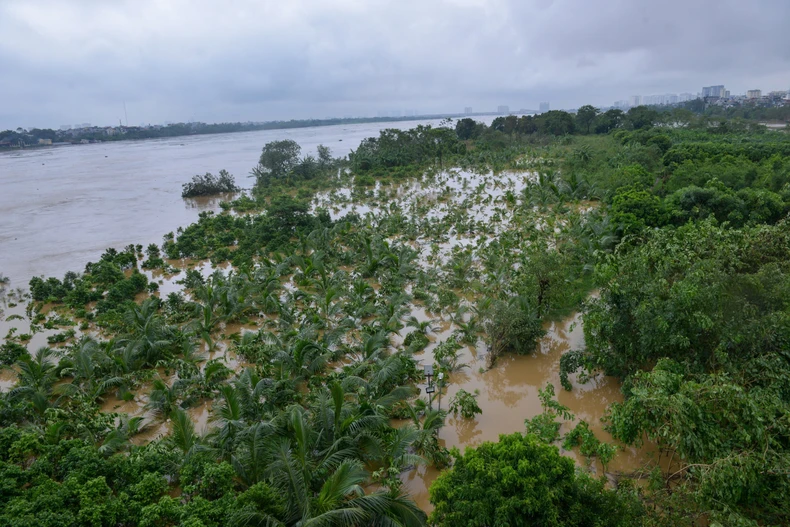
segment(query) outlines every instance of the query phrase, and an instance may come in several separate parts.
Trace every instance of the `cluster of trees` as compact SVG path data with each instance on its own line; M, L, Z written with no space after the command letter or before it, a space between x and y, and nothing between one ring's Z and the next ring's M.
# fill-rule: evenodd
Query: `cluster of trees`
M661 125L660 119L653 127L616 131L604 140L580 137L577 145L568 145L562 167L565 180L582 177L595 188L613 228L614 250L603 252L594 261L594 282L601 298L589 301L584 317L586 348L562 357L563 376L579 368L622 378L626 399L611 406L607 424L614 437L631 446L650 440L658 445L666 463L648 470L650 484L644 491L654 513L652 521L688 526L699 520L734 525L782 525L790 521L784 502L788 495L788 415L790 400L786 387L790 366L786 352L788 340L788 268L790 189L787 150L790 140L783 132L752 131L735 123L704 128ZM551 200L556 208L560 195Z
M571 269L585 258L601 298L590 301L584 317L587 348L564 355L561 366L564 387L573 388L566 375L578 368L620 377L624 383L625 401L610 407L608 429L625 444L638 446L648 440L659 445L665 468L647 467L650 483L643 492L647 508L643 523L688 525L701 521L738 525L783 525L790 521L784 503L790 493L788 485L788 380L790 361L787 355L790 306L787 274L790 197L789 136L736 121L716 122L687 116L683 110L660 113L642 108L604 137L584 137L601 114L576 114L573 139L536 147L535 138L551 133L547 127L534 129L535 119L507 117L488 128L478 123L458 122L456 131L476 148L497 148L491 129L513 136L510 143L539 151L526 156L555 158L524 193L525 204L561 213L573 199L598 199L606 219L593 243L561 245L555 265L533 267L536 286L555 269ZM470 524L493 524L511 509L497 505L497 496L509 494L495 484L502 477L479 471L479 462L472 471L445 474L435 486L436 521L451 525L454 517ZM479 485L480 499L456 489ZM486 444L486 467L497 458ZM571 237L581 243L585 237L580 231ZM575 252L586 244L588 251Z
M270 203L264 205L264 212L252 215L241 215L215 214L209 211L200 213L198 221L177 232L166 234L163 246L164 254L171 259L191 258L198 259L210 259L215 263L230 261L237 266L252 263L255 258L268 255L272 252L289 247L295 237L304 237L317 228L331 227L332 222L326 212L311 214L308 201L296 199L286 194L277 194L271 198Z
M57 132L50 129L42 129L34 128L30 130L25 130L20 127L15 130L10 130L0 131L0 147L8 146L9 147L14 147L38 144L40 139L44 139L54 141L58 140Z
M437 164L443 167L444 161L456 154L467 152L465 145L459 141L457 135L450 128L426 126L421 125L409 130L385 129L380 132L379 137L364 139L358 148L349 155L350 164L353 171L362 174L370 173L376 175L389 172L398 172L415 176L424 167Z
M635 129L649 128L659 119L659 112L644 106L632 108L627 112L617 109L612 109L602 112L589 104L578 109L575 115L565 111L555 110L535 115L496 117L489 128L510 135L528 135L533 134L558 136L573 134L606 134L618 128ZM477 139L484 135L488 127L465 117L456 123L456 134L460 140Z
M606 477L595 479L575 466L573 460L560 454L558 447L551 443L559 441L562 422L575 420L569 409L556 401L553 385L549 384L538 393L544 412L525 421L527 434L500 435L498 442L486 442L475 448L469 448L462 454L456 449L451 450L455 461L451 468L439 476L430 489L430 496L435 508L430 517L430 525L445 527L458 525L569 526L605 525L618 526L644 525L646 509L633 483L625 479L608 489ZM590 462L597 458L605 469L615 454L615 446L597 440L587 422L582 420L563 437L562 446L568 450L580 445L580 452Z
M430 518L432 525L446 527L463 525L474 526L502 525L524 527L536 525L555 526L583 526L587 525L630 526L639 524L643 513L641 505L635 493L607 490L604 481L595 479L577 470L572 459L560 455L557 447L543 442L534 434L501 435L498 442L487 442L476 448L468 448L463 455L456 451L454 467L438 477L430 489L431 499L436 507Z
M214 195L224 193L235 192L239 190L235 183L235 178L224 169L216 176L208 172L204 175L195 175L190 182L183 185L182 193L182 197L193 197Z
M730 106L713 105L707 104L701 99L692 100L679 105L678 108L698 114L703 120L710 119L718 121L730 122L734 120L767 121L781 121L790 122L790 105L786 104L779 106L769 105L765 105L758 102L750 103L748 102Z
M739 525L782 525L790 521L786 504L790 489L786 470L790 463L789 397L787 388L790 378L788 293L790 289L790 231L786 222L737 229L717 225L713 219L691 222L677 229L665 228L650 234L644 244L618 254L597 270L601 298L592 302L584 318L587 349L582 356L586 366L624 379L627 397L624 403L613 404L608 418L613 435L627 444L640 444L647 438L676 460L667 474L655 473L655 497L675 524L702 516Z
M86 316L85 305L96 301L96 314L110 313L117 315L118 309L122 310L128 305L133 303L137 295L151 289L148 279L137 267L137 260L142 257L142 246L130 245L120 252L111 248L106 251L98 262L90 262L86 265L84 274L69 272L65 274L63 280L52 277L47 278L33 277L29 283L30 293L33 301L63 303L71 308L80 310L78 314Z
M294 140L281 140L268 143L263 147L257 166L253 168L252 175L255 179L255 194L269 194L272 187L286 187L305 186L312 182L322 182L336 176L338 171L344 164L342 159L332 157L330 148L323 145L317 145L317 158L309 154L300 158L301 148Z

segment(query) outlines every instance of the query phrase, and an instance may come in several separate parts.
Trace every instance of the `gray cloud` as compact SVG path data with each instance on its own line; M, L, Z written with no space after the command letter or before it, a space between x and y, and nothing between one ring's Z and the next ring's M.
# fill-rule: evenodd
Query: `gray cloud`
M0 12L0 128L88 122L110 125L122 116L125 100L131 124L172 120L259 120L346 115L370 115L391 110L459 111L465 106L487 111L499 104L531 108L546 99L555 107L573 107L587 103L605 105L633 94L698 91L702 85L723 83L735 92L790 88L790 50L784 30L790 17L788 0L735 1L671 0L659 3L636 0L362 0L310 1L230 0L226 2L175 0L2 0Z

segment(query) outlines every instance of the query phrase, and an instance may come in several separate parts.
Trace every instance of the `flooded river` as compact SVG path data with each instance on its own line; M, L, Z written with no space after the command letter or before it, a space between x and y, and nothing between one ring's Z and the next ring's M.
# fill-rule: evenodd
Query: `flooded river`
M0 153L0 270L0 274L10 278L13 286L27 286L30 277L40 275L61 277L67 270L82 271L87 261L96 260L106 248L137 244L162 243L162 235L194 222L201 210L218 209L218 200L186 200L181 198L181 186L197 174L225 169L235 176L237 184L243 188L252 187L252 180L247 177L257 162L263 145L273 140L292 139L302 146L302 154L314 154L319 143L330 147L334 156L345 156L365 138L375 136L384 128L408 129L420 124L439 125L439 120L374 123L182 137L31 149Z

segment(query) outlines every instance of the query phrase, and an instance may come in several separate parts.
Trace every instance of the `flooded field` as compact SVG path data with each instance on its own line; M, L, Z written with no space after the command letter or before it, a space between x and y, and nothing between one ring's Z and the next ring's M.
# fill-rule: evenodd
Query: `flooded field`
M421 124L436 124L440 121L404 121L392 123L376 123L182 137L164 139L41 148L0 153L0 182L4 191L0 194L0 274L10 278L13 286L26 286L32 276L62 276L67 270L82 271L87 261L95 261L106 248L137 244L161 243L163 235L195 221L200 210L217 210L219 200L213 198L181 199L181 187L195 175L226 169L236 177L237 186L251 188L250 170L256 165L264 144L272 140L292 139L302 147L303 154L313 153L320 143L330 147L334 156L344 156L357 147L362 139L375 135L383 128L405 129Z
M368 240L367 263L352 259L326 267L324 252L317 247L282 264L260 263L260 270L273 284L269 302L311 312L311 318L295 318L302 331L320 318L325 328L347 327L344 338L329 345L329 353L346 352L329 366L338 373L367 361L363 327L391 311L384 343L387 353L398 353L415 327L422 326L429 344L413 354L419 366L435 363L434 351L444 342L460 341L456 365L429 404L446 411L459 390L475 394L482 413L470 419L450 414L438 435L440 446L462 449L498 439L499 435L525 431L525 420L542 413L537 391L552 383L560 403L568 407L576 421L563 424L562 433L584 419L599 439L610 441L600 421L610 403L623 400L617 380L599 375L583 382L572 375L573 391L560 388L559 364L562 353L585 347L581 315L577 313L544 325L545 334L533 354L505 354L492 362L479 317L484 308L477 303L490 292L504 287L524 262L519 255L532 242L523 242L522 230L554 235L583 221L596 204L583 203L557 220L539 213L540 204L517 206L538 176L530 171L479 174L460 170L443 170L400 184L346 187L315 195L311 210L327 210L334 221L353 215L366 225L376 226L396 215L403 219L400 228L386 237ZM235 374L260 366L246 361L233 350L244 334L275 340L289 326L275 314L265 314L257 303L243 319L217 323L209 337L199 340L194 351L201 373L210 361L218 361ZM1 334L31 334L26 344L29 350L72 343L82 334L102 338L106 336L91 323L78 327L58 326L58 308L44 312L34 324L21 292L5 286L0 330ZM137 446L170 435L172 422L155 414L148 403L153 381L145 380L123 394L113 391L102 396L100 410L143 419L141 430L130 441ZM170 260L168 272L143 270L147 278L158 285L157 297L186 292L182 282L191 268L210 281L238 278L238 272L227 263L214 265L207 261ZM166 219L153 217L150 225L137 223L139 208L108 227L121 235L151 231L160 235L169 223L184 224L200 210L212 210L218 206L218 199L189 202L173 198L173 187L164 193L180 205L175 207L152 200L146 205L168 211L183 206ZM419 465L400 474L405 488L424 511L431 510L427 490L440 471L427 465ZM77 251L51 255L61 272L66 261L82 259L108 245L143 242L139 238L110 241L104 233L94 232L96 245L75 238L60 242ZM610 474L631 473L656 459L655 449L648 445L641 449L621 448L606 470ZM204 398L185 407L198 435L205 436L215 424L215 400ZM10 266L12 278L49 271L46 260L32 257L44 245L57 252L58 245L29 244L28 253L14 255L32 267ZM378 261L372 244L385 261L398 260L399 271L411 277L397 293L374 271ZM17 380L14 369L0 371L0 391L9 391ZM179 380L173 372L160 368L153 375L172 388ZM427 278L443 284L438 300L426 297ZM502 237L516 240L507 252L495 247ZM588 462L575 451L562 451L582 466ZM490 269L494 257L502 259L499 271ZM175 142L163 142L154 148L176 148ZM142 229L132 230L122 222L133 222ZM602 466L594 463L589 469L600 474ZM198 149L207 138L200 138L191 146ZM252 165L258 148L249 147ZM373 311L351 306L368 303ZM187 176L167 180L174 186ZM96 145L110 150L123 145ZM194 295L186 294L186 300L200 302ZM424 395L426 383L417 383ZM319 339L322 332L308 333ZM74 224L73 232L83 232Z
M525 431L524 421L542 412L537 392L549 383L555 385L559 402L568 407L578 420L586 420L600 440L611 440L600 422L609 404L623 399L616 379L600 376L581 382L572 375L573 391L560 389L559 361L561 354L584 346L581 315L575 314L545 326L546 335L532 355L502 355L489 370L486 343L478 337L474 344L462 344L459 355L460 367L448 376L446 390L435 395L431 405L446 410L453 396L460 390L475 393L482 413L469 420L450 414L439 434L440 445L462 449L498 439L499 435ZM419 228L414 235L397 235L389 239L390 245L408 247L415 251L415 264L425 270L445 267L466 253L470 270L481 269L480 253L491 240L513 228L513 210L508 206L534 179L533 173L476 174L459 171L448 171L411 183L392 187L346 188L316 195L312 207L327 209L334 220L352 213L373 221L396 210L404 211ZM458 336L461 326L470 322L470 311L479 293L460 291L465 309L460 315L440 309L434 312L418 302L411 303L399 318L403 321L410 317L429 326L427 347L414 356L422 364L434 363L433 352L438 345ZM171 421L158 419L146 409L151 383L143 383L124 399L106 395L101 410L145 419L143 429L132 439L135 445L168 436ZM222 324L212 348L202 343L199 352L204 361L218 359L236 373L251 365L232 353L233 340L248 332L256 333L275 326L276 316L254 316L243 323ZM197 269L204 278L217 270L225 274L234 271L227 265L216 267L205 261L170 261L177 273L164 274L160 271L145 271L148 278L158 283L160 298L184 290L180 283L186 269ZM423 510L431 510L427 489L440 472L429 466L421 465L401 474L406 488ZM647 446L641 449L622 448L608 468L609 473L631 473L656 458L655 450ZM13 327L24 333L30 330L22 304L9 308L6 295L6 315L0 325L3 334ZM212 426L210 399L187 409L198 433L206 434ZM293 273L282 277L280 300L286 302L301 291ZM34 332L28 348L51 345L47 339L63 328ZM397 351L412 328L404 325L391 339L392 350ZM9 390L15 379L13 370L4 370L0 379L0 390ZM360 276L353 266L338 268L351 278ZM587 461L574 451L563 451L582 465ZM369 284L374 294L383 294L377 281L372 279ZM345 358L334 366L339 369L354 363L353 359ZM177 379L160 371L159 375L170 386ZM534 228L547 229L548 225L538 221ZM593 464L590 470L601 471L600 465ZM574 425L566 422L561 432ZM443 228L431 227L445 223ZM562 222L553 228L560 230Z
M580 420L586 420L599 439L612 442L611 436L604 430L601 421L609 404L622 400L619 381L602 375L581 384L575 375L571 376L573 391L561 389L559 373L559 360L561 355L570 350L584 348L584 339L580 316L576 314L561 321L548 324L545 329L547 333L533 355L510 355L500 358L492 369L485 370L485 360L480 356L481 350L468 346L463 349L463 362L468 365L462 372L451 375L448 387L442 396L441 404L446 409L452 396L461 389L471 392L477 390L480 394L477 401L483 412L472 420L449 415L446 426L440 430L440 439L445 446L459 448L462 452L465 447L478 445L485 441L497 441L499 435L525 431L525 420L542 413L537 391L550 383L555 386L559 402L570 409L578 421L564 424L560 432L565 433ZM607 468L610 473L631 473L656 460L658 454L653 447L647 445L640 449L622 447ZM406 487L423 510L432 510L427 489L440 472L432 467L421 466L403 475ZM563 454L572 457L581 465L585 465L585 459L576 452L562 450ZM450 336L452 330L435 335L436 342ZM428 361L433 345L427 349L424 361ZM597 463L591 469L600 472L603 468ZM439 405L438 394L434 404Z

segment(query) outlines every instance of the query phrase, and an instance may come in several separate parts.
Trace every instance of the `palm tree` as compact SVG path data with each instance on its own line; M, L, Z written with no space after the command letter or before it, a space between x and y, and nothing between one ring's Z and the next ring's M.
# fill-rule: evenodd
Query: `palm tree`
M72 397L79 395L92 401L101 396L112 388L122 385L125 380L122 376L114 376L106 377L102 375L109 370L111 361L104 352L101 346L95 339L86 336L82 338L73 351L70 357L61 362L61 375L66 376L70 375L74 378L71 383L62 384L54 390L56 394Z
M382 445L382 454L383 466L377 473L383 474L382 483L394 491L399 490L401 485L399 474L409 467L425 463L425 459L420 456L412 453L412 445L416 442L420 435L419 431L412 424L396 428L390 428L381 441Z
M259 376L254 368L245 368L233 383L233 385L237 391L237 396L241 405L242 414L245 420L251 421L256 420L261 418L265 410L264 399L268 390L273 386L273 380L268 378L263 378Z
M241 481L248 487L264 480L269 463L272 438L277 430L275 426L269 422L261 421L254 424L238 433L236 448L233 454L232 463Z
M293 338L288 344L287 348L278 352L275 356L275 362L280 364L281 368L285 368L289 373L291 378L297 382L307 381L322 372L330 358L332 354L324 347L318 343L300 338Z
M17 386L9 392L9 398L26 400L39 416L43 416L45 410L51 406L52 388L57 378L57 367L54 360L55 351L45 346L39 348L32 357L26 356L17 362L18 368L18 377Z
M415 328L416 331L426 336L430 332L435 332L439 329L432 324L436 321L434 319L424 320L426 321L421 321L416 317L414 315L410 315L406 320L406 326Z
M140 305L133 305L124 313L124 320L130 331L118 343L127 346L135 357L140 359L143 364L154 365L160 360L164 359L171 344L172 330L158 313L159 303L158 298L148 298Z
M141 431L142 425L143 417L130 417L124 414L120 419L118 426L107 434L102 444L98 449L101 454L108 455L127 450L130 445L129 441L135 435Z
M145 408L150 411L156 418L163 419L169 418L180 409L178 404L178 400L180 396L182 382L175 381L172 386L168 386L163 379L158 378L153 381L148 403L146 404Z
M171 415L172 419L172 431L165 441L182 452L187 458L198 452L205 450L202 443L202 439L195 431L194 424L186 412L179 408L174 410Z
M230 459L238 432L245 427L241 398L237 389L230 385L225 385L220 388L220 399L212 408L211 421L217 424L216 428L209 434L209 439L213 442L221 457Z

